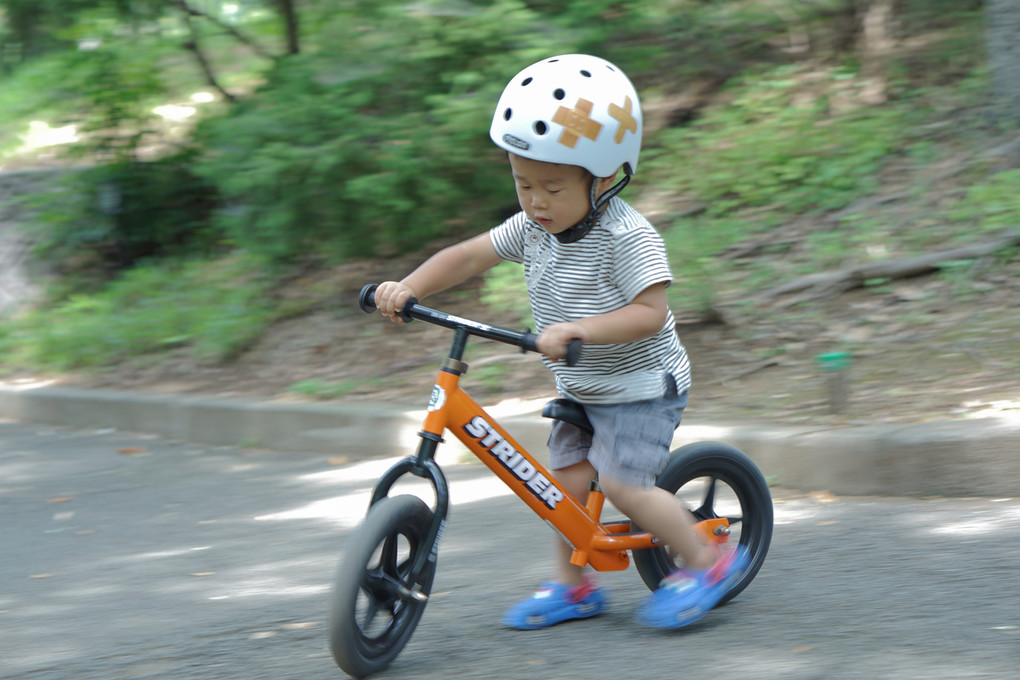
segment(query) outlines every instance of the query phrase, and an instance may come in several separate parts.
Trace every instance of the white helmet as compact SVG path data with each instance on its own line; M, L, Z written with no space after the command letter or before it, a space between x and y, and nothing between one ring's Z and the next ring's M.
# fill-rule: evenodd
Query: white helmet
M642 136L642 119L638 95L633 85L621 70L606 60L591 55L569 54L550 58L529 66L516 75L505 88L498 102L490 129L490 136L496 144L507 151L529 159L584 167L596 177L608 177L622 167L625 174L630 175L636 171Z

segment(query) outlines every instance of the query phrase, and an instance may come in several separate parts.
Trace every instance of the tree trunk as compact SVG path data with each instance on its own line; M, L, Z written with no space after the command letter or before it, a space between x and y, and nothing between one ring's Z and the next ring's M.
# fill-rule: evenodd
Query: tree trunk
M892 34L892 23L894 19L894 0L872 0L861 12L861 30L858 50L861 62L861 74L867 86L863 92L865 101L871 104L881 104L887 100L887 92L889 63L896 44Z
M299 35L299 24L294 0L275 0L286 26L287 49L286 54L291 55L298 54L300 50Z
M1006 122L1020 126L1020 0L986 0L985 5L986 33L986 42L998 112Z

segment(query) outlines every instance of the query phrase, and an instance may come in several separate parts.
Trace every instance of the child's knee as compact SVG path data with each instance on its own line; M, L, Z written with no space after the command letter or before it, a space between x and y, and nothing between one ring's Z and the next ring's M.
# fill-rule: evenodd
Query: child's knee
M600 485L608 500L622 510L626 512L626 508L640 502L651 492L651 489L616 480L609 477L600 477Z
M577 499L582 501L587 497L590 481L596 477L595 471L587 461L582 462L563 468L553 470L553 475L561 486L569 493Z

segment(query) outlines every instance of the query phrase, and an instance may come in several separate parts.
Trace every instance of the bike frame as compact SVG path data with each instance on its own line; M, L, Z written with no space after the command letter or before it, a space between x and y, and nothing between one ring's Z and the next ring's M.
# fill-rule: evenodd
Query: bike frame
M662 542L649 532L633 531L630 520L602 523L600 519L605 496L594 481L584 506L556 481L555 477L460 387L460 379L468 367L462 360L468 336L477 335L534 350L534 334L511 331L438 312L412 302L401 312L405 319L417 318L456 330L453 345L437 376L420 436L421 440L416 455L398 462L379 480L371 502L375 502L386 496L398 478L408 473L429 479L436 493L436 507L429 539L432 549L418 558L415 567L422 567L426 558L434 561L449 502L448 484L434 457L445 432L449 431L541 518L553 527L573 549L571 563L580 566L590 565L597 571L623 570L630 564L627 551L658 547ZM714 518L697 523L695 527L705 541L725 542L728 519ZM366 306L366 294L362 293L362 308Z

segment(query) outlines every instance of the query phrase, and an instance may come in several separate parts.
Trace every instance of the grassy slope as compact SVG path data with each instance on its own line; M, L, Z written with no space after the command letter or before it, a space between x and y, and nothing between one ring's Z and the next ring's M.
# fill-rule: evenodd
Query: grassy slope
M908 281L870 280L865 288L836 298L815 290L795 295L768 295L767 291L812 272L831 271L984 241L1015 232L1020 221L1019 176L1009 143L1016 134L988 125L987 78L980 63L980 24L972 22L905 40L883 80L863 79L857 69L807 58L798 63L753 69L704 101L692 125L652 128L638 180L628 198L652 216L667 240L678 281L670 298L680 318L700 324L685 334L694 354L700 354L709 394L743 371L743 382L768 378L778 365L793 375L775 395L768 410L796 418L806 398L789 384L809 385L815 353L851 351L860 385L874 383L875 401L898 396L889 381L923 342L934 374L949 376L1019 372L1007 339L1017 336L1003 291L1017 285L1017 250L1006 250L991 257L945 261L936 275ZM122 363L129 356L144 355L146 365L178 360L184 351L192 363L229 362L272 325L330 304L329 276L290 276L284 284L251 274L259 264L235 259L207 264L157 265L132 273L103 292L79 296L7 326L0 339L8 364L62 370ZM513 276L502 270L489 277L484 300L512 300ZM645 99L650 121L670 119L669 103L678 93L659 89ZM336 397L355 387L304 381L296 388L307 394ZM925 75L939 70L941 81Z

